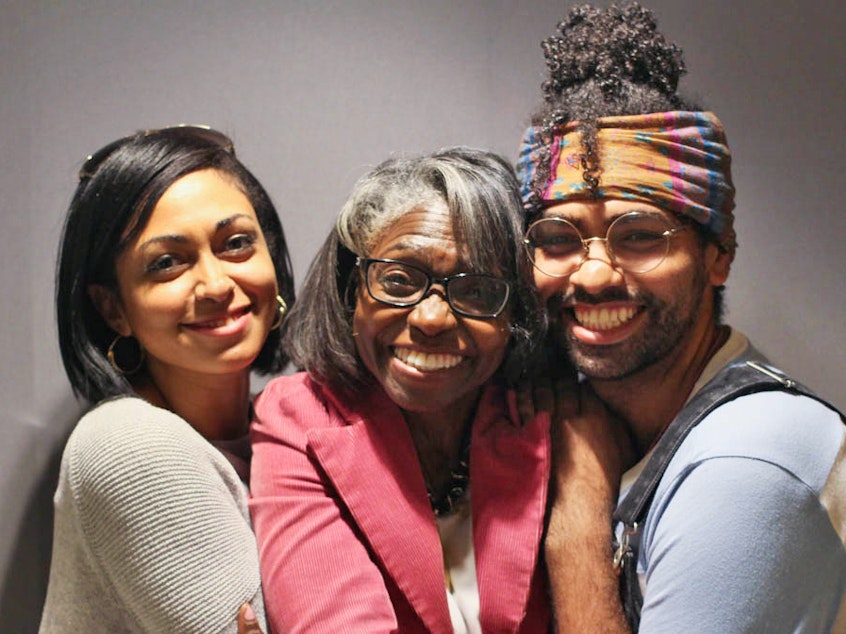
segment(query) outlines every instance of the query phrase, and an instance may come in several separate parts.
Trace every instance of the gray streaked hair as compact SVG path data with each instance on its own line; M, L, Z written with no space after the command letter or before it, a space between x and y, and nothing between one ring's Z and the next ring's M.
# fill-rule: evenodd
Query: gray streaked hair
M352 331L352 307L349 300L354 298L360 278L355 266L356 256L367 257L387 230L408 212L443 201L448 209L459 254L464 265L472 272L497 272L511 283L513 292L510 307L512 334L502 372L512 382L528 371L534 345L543 326L540 305L531 281L531 265L522 247L523 209L512 165L494 153L471 148L453 147L422 156L389 159L358 180L339 215L335 227L313 261L300 292L298 301L286 320L283 344L293 362L310 373L315 380L333 388L358 389L372 378L357 357Z

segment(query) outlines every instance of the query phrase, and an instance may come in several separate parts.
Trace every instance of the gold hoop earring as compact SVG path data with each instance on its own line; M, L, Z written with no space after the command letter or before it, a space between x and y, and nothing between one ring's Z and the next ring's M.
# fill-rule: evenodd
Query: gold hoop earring
M288 308L287 304L284 299L280 295L276 295L276 300L278 304L278 314L276 319L271 327L271 330L275 330L281 327L286 313Z
M133 375L140 370L144 363L145 359L145 352L143 348L137 340L135 340L139 349L139 362L132 368L127 370L121 367L118 363L115 357L115 347L119 340L124 339L134 339L131 337L125 337L119 334L118 334L111 343L107 351L107 358L114 369L121 374L125 376Z

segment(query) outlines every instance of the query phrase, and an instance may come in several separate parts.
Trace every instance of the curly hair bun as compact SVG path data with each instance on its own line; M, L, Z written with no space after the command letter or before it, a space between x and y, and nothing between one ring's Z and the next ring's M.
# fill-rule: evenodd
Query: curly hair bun
M619 6L614 5L606 9L583 5L572 8L567 18L558 24L558 34L543 41L542 46L549 71L549 78L542 86L545 101L551 104L560 101L566 93L579 91L587 82L598 87L606 101L616 102L632 85L655 90L671 103L677 101L676 93L680 77L686 72L681 49L659 32L652 12L636 3Z

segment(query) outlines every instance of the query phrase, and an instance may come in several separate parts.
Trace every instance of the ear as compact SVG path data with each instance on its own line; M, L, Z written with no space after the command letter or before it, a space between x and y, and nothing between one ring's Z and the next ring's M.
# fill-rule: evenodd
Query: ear
M132 330L127 320L120 300L115 291L105 286L96 284L92 284L87 287L88 295L98 312L111 329L124 337L132 335Z
M710 243L706 246L705 257L708 276L708 280L712 286L718 287L724 285L729 275L732 259L729 253L721 249L716 244Z

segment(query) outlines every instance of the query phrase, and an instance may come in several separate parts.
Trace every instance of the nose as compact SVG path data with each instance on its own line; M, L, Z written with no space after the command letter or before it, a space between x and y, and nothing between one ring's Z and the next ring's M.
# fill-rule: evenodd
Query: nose
M587 250L587 252L584 257L584 260L596 259L600 259L606 262L613 267L613 262L608 251L608 242L607 238L595 237L591 237L583 240ZM593 250L594 245L601 245L603 249L599 252L602 257L595 257Z
M616 266L611 258L607 248L607 241L603 238L594 237L585 240L587 247L587 252L581 264L569 277L570 283L575 286L579 286L591 293L595 293L605 288L624 283L622 271Z
M421 302L414 306L407 319L409 325L419 330L428 336L434 336L444 331L454 328L457 324L457 320L443 293L433 289Z
M234 287L234 282L226 272L224 264L216 257L210 255L199 260L195 267L197 278L195 289L196 296L200 299L210 299L216 301L223 301L230 295Z

